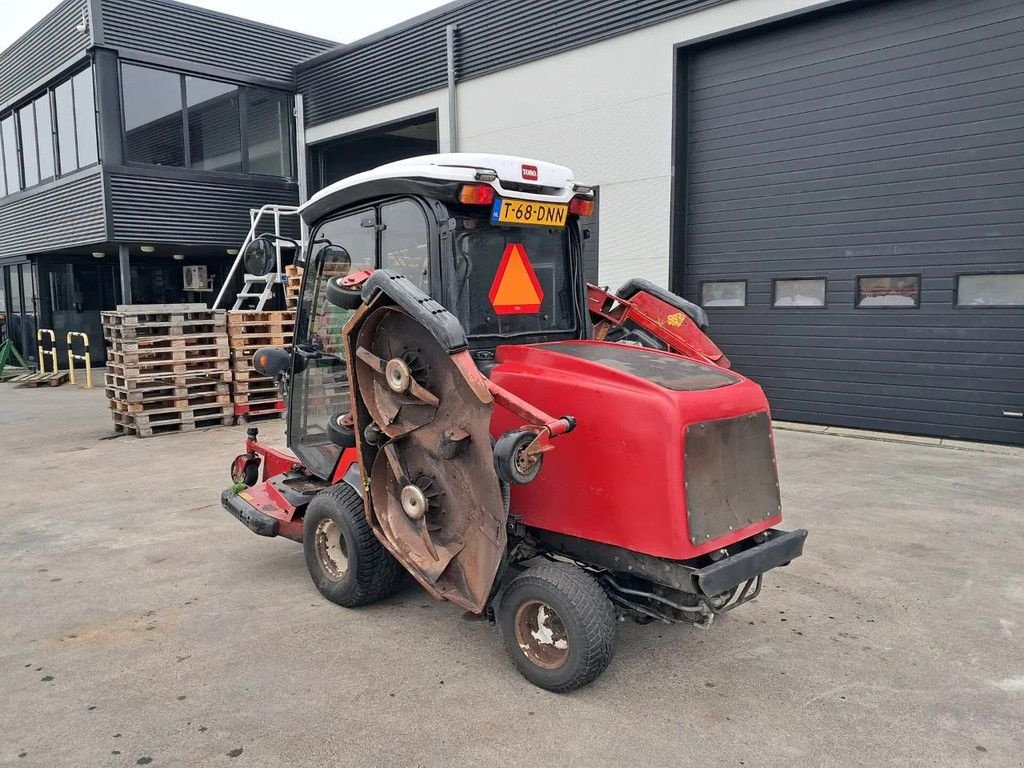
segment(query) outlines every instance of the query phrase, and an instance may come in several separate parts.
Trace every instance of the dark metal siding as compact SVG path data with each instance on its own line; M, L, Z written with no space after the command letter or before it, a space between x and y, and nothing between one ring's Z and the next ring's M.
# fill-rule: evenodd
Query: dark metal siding
M99 45L147 53L154 56L174 58L200 65L236 72L240 77L276 81L287 86L293 82L293 67L296 63L333 47L336 43L167 0L102 0L102 38Z
M473 78L630 32L724 2L723 0L596 0L587 3L570 0L480 0L453 7L443 12L299 65L296 74L299 90L304 96L307 127L445 86L446 82L445 27L452 22L458 24L457 69L459 79Z
M0 257L30 254L106 241L106 232L102 175L98 166L80 176L32 190L30 194L0 200Z
M764 385L777 418L929 435L1009 442L1024 442L1024 421L1001 415L1024 406L1024 308L954 309L957 273L1024 270L1024 5L1018 0L896 0L833 11L690 51L688 109L688 153L685 294L696 301L702 280L748 279L747 309L709 309L714 336L739 369ZM856 276L921 274L921 301L919 309L854 309ZM772 278L827 276L827 309L771 309Z
M111 172L108 176L114 240L166 243L181 245L212 245L229 247L240 244L249 228L249 209L268 204L297 205L297 185L244 186L196 179L162 178L147 175Z
M78 53L83 55L91 41L89 32L79 32L74 29L80 22L83 9L87 6L87 0L65 0L12 45L0 54L0 111L30 87L56 69L71 61Z

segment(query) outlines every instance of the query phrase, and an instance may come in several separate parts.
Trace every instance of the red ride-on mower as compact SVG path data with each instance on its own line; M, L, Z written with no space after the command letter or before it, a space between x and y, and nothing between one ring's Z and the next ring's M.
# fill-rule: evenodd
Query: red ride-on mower
M562 166L503 156L460 154L413 158L343 180L318 193L301 210L310 234L293 349L260 349L255 367L288 382L288 446L295 456L263 446L254 427L231 471L236 486L222 495L224 507L257 534L300 540L315 585L326 598L350 609L391 595L408 571L428 593L495 621L514 664L533 684L566 692L592 682L611 661L618 620L689 622L702 625L759 595L764 572L800 557L807 531L780 531L781 506L768 405L760 386L729 369L729 362L705 334L708 322L702 309L646 281L633 280L614 293L586 284L582 276L583 219L594 214L593 193Z

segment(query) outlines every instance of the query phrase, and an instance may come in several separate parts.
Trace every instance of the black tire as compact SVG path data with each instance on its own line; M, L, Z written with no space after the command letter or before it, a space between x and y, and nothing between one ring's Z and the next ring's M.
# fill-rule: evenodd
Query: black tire
M533 481L540 472L543 460L543 455L538 456L532 464L526 465L519 461L521 453L536 439L537 435L533 432L518 430L513 430L505 433L498 438L493 447L495 470L500 479L507 483L514 484L527 484Z
M344 287L341 283L342 277L336 277L328 280L326 284L325 295L328 302L333 305L342 309L349 310L354 310L358 308L362 305L362 294L361 287L354 289Z
M375 602L393 594L400 585L405 572L403 568L377 540L366 521L362 499L352 487L345 483L340 483L317 494L308 506L304 522L303 545L307 567L314 583L322 595L332 602L345 607L355 607ZM345 561L344 568L335 570L330 567L330 540L336 531Z
M328 420L327 430L330 441L335 445L342 448L348 448L355 447L356 443L355 431L353 427L346 426L341 423L341 419L345 414L336 414Z
M614 653L617 625L616 614L610 601L598 583L579 567L565 563L545 563L525 570L510 581L500 598L497 618L503 642L513 663L521 674L534 685L555 692L568 692L589 684L606 669ZM545 607L547 642L529 633L538 643L527 642L529 649L521 648L519 627L521 619L529 625L538 604ZM559 640L564 640L565 649L558 649ZM536 622L538 633L542 627Z

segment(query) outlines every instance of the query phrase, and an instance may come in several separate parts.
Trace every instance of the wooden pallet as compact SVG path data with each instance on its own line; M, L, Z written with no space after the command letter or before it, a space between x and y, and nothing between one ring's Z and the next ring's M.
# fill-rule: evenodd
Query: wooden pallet
M233 406L221 404L195 406L185 409L164 409L143 414L112 411L115 429L119 432L146 437L167 432L188 431L207 426L228 426L234 423Z
M295 313L289 310L283 311L278 310L272 311L259 311L241 310L229 312L227 316L228 325L231 329L243 326L271 324L294 323Z
M20 386L33 388L43 386L48 386L55 387L63 384L69 379L69 373L65 371L56 371L58 372L38 373L28 373L19 375L9 379L9 383Z
M184 361L162 361L114 362L108 359L107 371L123 379L156 378L164 378L168 376L187 375L208 375L223 371L231 372L229 359L225 356L205 360L195 359Z
M286 280L285 285L284 283L286 307L291 310L296 310L297 308L303 272L303 268L295 265L287 265L285 268Z
M179 386L173 383L154 381L147 386L131 389L107 386L104 392L109 400L124 403L147 403L172 399L176 400L206 396L225 396L230 398L232 391L232 385L226 382L210 381L195 381L187 385Z
M232 383L231 389L236 402L243 402L255 395L261 396L265 393L272 393L274 397L279 397L279 390L276 381L271 377L258 376L247 380L237 380Z
M230 384L232 377L232 372L228 369L175 374L164 374L160 373L126 377L108 366L105 376L105 383L107 387L127 391L145 391L152 388L173 386L177 388L186 388L212 383Z
M172 397L151 398L140 401L132 401L122 400L116 397L108 400L108 404L111 410L122 414L143 415L148 415L183 412L207 406L215 406L232 405L231 393L192 393L177 397Z

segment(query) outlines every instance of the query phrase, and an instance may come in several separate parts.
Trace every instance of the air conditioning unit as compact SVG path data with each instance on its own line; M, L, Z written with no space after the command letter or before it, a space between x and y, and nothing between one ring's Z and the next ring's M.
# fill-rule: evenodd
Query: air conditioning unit
M208 277L207 266L203 265L190 265L183 267L183 282L185 291L202 292L212 291L212 287Z

